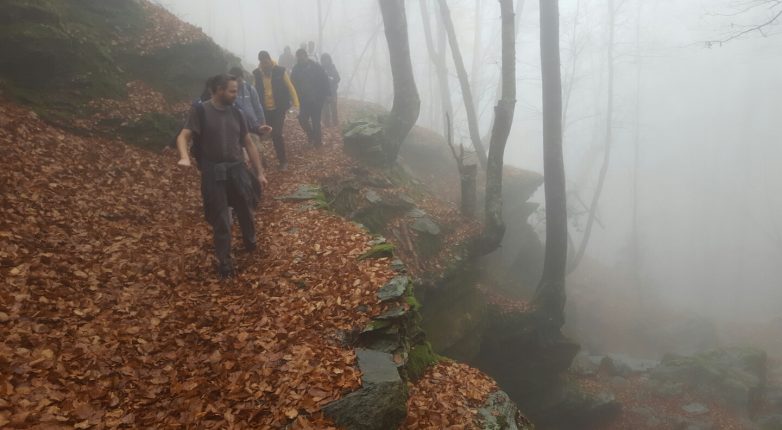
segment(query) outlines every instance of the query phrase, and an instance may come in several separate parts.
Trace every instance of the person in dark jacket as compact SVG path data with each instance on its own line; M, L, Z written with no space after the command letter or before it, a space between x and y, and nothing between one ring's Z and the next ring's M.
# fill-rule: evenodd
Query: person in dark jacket
M322 147L321 116L325 102L331 93L329 79L323 68L309 57L307 51L300 48L296 53L297 63L291 74L291 78L301 99L301 109L299 117L299 122L309 138L309 143L317 147Z
M258 152L249 137L246 120L240 109L234 106L238 92L238 83L235 77L228 75L219 75L211 80L212 97L209 101L196 105L192 108L186 124L176 140L180 158L178 165L186 167L191 166L187 143L192 139L195 146L199 146L198 166L201 172L201 187L205 217L213 229L215 252L218 264L218 273L223 279L232 276L234 271L231 255L231 228L232 220L230 208L235 210L241 229L245 247L250 252L257 248L253 212L260 198L261 188L266 182ZM250 171L245 162L243 148L248 153L254 171Z
M283 53L280 56L278 62L279 65L289 71L295 64L295 58L290 47L291 46L286 46Z
M325 103L323 112L324 120L324 125L327 127L335 127L339 125L338 112L338 105L337 96L339 83L341 79L330 55L324 52L321 57L321 65L329 78L330 90L330 94Z
M287 159L283 131L286 113L292 106L299 109L299 100L296 90L285 69L274 62L267 51L260 51L258 57L260 65L253 73L255 80L255 86L261 99L268 125L272 127L272 139L281 170L287 170Z

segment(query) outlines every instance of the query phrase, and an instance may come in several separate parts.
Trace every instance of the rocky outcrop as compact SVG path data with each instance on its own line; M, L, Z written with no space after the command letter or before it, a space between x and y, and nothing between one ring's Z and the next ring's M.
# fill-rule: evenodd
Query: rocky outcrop
M679 390L686 388L708 399L714 400L751 416L757 408L762 398L766 384L766 367L767 357L764 351L748 348L727 348L713 350L691 356L669 355L663 358L659 366L652 370L651 375L660 388L660 392L664 394L667 390L674 394Z

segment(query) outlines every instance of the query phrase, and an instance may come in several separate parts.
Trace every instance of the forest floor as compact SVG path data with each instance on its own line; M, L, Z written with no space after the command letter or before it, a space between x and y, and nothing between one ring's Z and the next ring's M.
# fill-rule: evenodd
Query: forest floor
M331 428L320 407L360 387L360 373L345 334L361 328L384 309L375 292L394 275L388 259L358 259L371 245L372 236L354 223L305 203L279 200L300 186L349 169L353 162L343 154L338 130L327 130L323 150L309 149L297 123L291 119L285 127L292 160L289 172L268 169L269 186L256 218L260 251L250 254L240 251L238 235L233 240L239 272L235 279L221 283L213 273L211 233L202 215L197 171L178 168L173 154L158 155L114 141L71 133L46 125L31 111L0 101L0 155L5 162L0 177L0 339L0 428L51 428L178 427L197 424L201 428ZM478 407L496 384L474 369L447 361L430 368L423 378L410 386L408 428L475 428Z
M694 393L684 392L677 396L669 396L663 397L655 394L651 388L647 376L638 374L623 378L602 376L580 377L578 383L585 391L595 394L611 391L622 406L622 411L618 417L605 428L605 430L672 430L688 428L704 428L724 430L744 430L748 428L745 421L739 418L739 414L716 402L708 400ZM688 412L682 408L688 405L705 405L704 411Z

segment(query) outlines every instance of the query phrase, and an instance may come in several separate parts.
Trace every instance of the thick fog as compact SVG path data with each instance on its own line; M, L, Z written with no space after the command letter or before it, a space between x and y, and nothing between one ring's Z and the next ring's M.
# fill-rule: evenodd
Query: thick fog
M768 6L737 13L750 1L720 0L615 0L613 147L609 168L598 211L600 221L587 249L588 261L622 272L629 271L633 225L634 175L637 171L639 274L643 289L661 299L698 314L729 320L767 320L782 315L782 143L779 136L782 123L782 36L775 25L722 44L717 43L769 18ZM287 45L295 50L304 41L322 42L317 51L330 53L342 75L341 97L365 99L390 108L392 86L380 13L375 0L266 0L260 1L162 0L158 3L203 29L220 44L243 58L246 68L255 68L257 51L265 48L276 58ZM592 198L605 149L607 90L607 0L561 0L563 88L570 93L564 133L570 207L579 212ZM505 162L526 169L542 171L541 93L538 42L538 2L528 0L521 14L517 51L518 104ZM453 0L450 4L462 53L476 93L482 135L488 135L499 81L499 5L493 1ZM437 83L424 38L420 0L407 1L408 24L417 82L422 103L419 125L442 131ZM469 143L464 107L450 54L448 58L458 140ZM574 241L580 243L585 216L579 216L570 225ZM427 2L437 43L439 24L437 3ZM636 172L636 138L639 150Z

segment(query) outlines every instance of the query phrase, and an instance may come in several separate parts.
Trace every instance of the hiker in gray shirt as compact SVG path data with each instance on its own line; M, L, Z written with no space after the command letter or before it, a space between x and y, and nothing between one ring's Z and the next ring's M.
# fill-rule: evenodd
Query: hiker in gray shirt
M231 254L231 228L232 220L230 208L234 209L240 224L245 249L251 252L256 249L256 241L253 211L260 199L262 188L267 183L262 168L258 151L249 136L246 120L241 110L234 106L238 92L238 82L235 76L220 75L211 79L212 98L206 102L194 105L185 126L176 140L180 156L179 165L187 167L192 165L188 151L188 141L193 140L192 152L201 173L201 187L205 217L212 227L219 275L223 278L234 276L234 270ZM245 162L243 148L248 153L252 167L252 172Z

